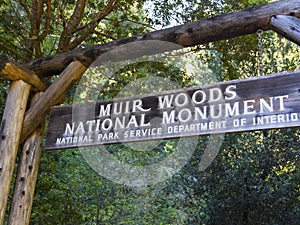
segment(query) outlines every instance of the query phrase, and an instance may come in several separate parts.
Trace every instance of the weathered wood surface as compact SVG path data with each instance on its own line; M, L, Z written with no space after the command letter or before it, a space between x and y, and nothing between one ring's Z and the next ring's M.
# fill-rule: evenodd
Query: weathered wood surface
M45 119L37 128L32 134L25 142L22 148L18 165L18 170L14 189L13 198L11 202L10 211L8 222L8 225L28 225L30 221L30 217L34 194L36 181L37 181L38 171L40 159L42 148L43 137L45 125ZM31 105L42 95L42 91L35 94L32 100Z
M300 45L300 19L297 18L292 16L285 16L280 15L272 17L270 24L272 29L283 36L299 45Z
M46 90L49 85L48 83L40 79L36 74L29 70L24 66L17 63L11 60L6 57L0 57L0 76L4 77L4 78L12 81L19 80L21 79L27 83L32 85L35 89L42 91L42 90Z
M81 62L75 61L68 66L56 80L41 96L37 101L26 113L23 126L21 137L21 143L23 143L39 125L44 119L49 111L51 107L56 105L62 101L62 97L66 95L65 94L72 86L75 82L79 79L86 69L87 68L80 63Z
M52 56L39 59L23 64L41 76L50 76L60 74L67 66L71 62L75 60L79 61L87 67L99 56L106 52L111 50L121 45L142 40L159 40L174 43L185 47L198 45L221 40L233 38L239 36L255 33L258 29L267 30L271 29L270 26L270 20L275 15L291 15L296 17L300 17L300 0L282 0L277 2L273 2L268 4L246 9L232 13L218 16L211 18L166 29L119 40L105 44L66 52Z
M0 224L3 224L11 182L12 178L13 170L16 159L19 143L23 122L25 112L28 98L31 86L23 81L19 80L11 83L9 91L6 102L5 109L2 120L1 125L0 134L1 132L0 141Z
M108 100L100 102L61 107L54 107L51 112L45 149L60 149L74 147L150 140L174 138L232 132L240 132L257 130L300 126L300 71L286 73L225 82L208 86L169 91L161 93Z

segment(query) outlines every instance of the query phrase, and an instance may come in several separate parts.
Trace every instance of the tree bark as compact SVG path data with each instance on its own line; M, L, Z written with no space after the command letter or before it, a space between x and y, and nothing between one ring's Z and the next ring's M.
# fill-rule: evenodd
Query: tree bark
M99 56L106 52L111 50L121 45L142 40L159 40L174 43L186 47L222 40L255 33L258 29L267 30L271 29L269 24L271 19L274 15L288 15L300 17L300 0L282 0L280 1L271 3L231 13L178 26L171 28L131 37L115 41L105 44L86 48L78 49L43 58L33 61L25 63L26 66L41 76L50 76L60 74L67 66L71 62L75 60L79 61L87 67Z
M49 87L37 101L26 113L23 126L20 143L23 143L39 125L44 118L45 118L51 107L57 105L62 100L62 96L65 96L65 93L72 87L73 83L79 79L86 69L80 62L76 61L70 64L62 73L58 79Z
M70 43L72 37L71 33L77 28L80 23L82 19L86 3L86 0L77 0L76 6L74 12L71 17L69 22L67 26L65 26L63 31L61 37L60 41L58 45L58 50L59 52L67 48Z
M30 89L30 85L21 80L12 82L8 95L4 113L1 124L0 149L0 224L3 224L5 215L8 197L10 190L10 186L12 178L13 170L18 150L20 137L22 129L23 121Z
M45 118L39 126L26 141L23 146L20 158L18 165L18 170L12 202L8 221L8 225L28 225L30 221L30 217L34 194L35 189L35 185L37 180L40 158L42 150L43 135L45 126ZM34 95L31 106L42 94L42 91Z

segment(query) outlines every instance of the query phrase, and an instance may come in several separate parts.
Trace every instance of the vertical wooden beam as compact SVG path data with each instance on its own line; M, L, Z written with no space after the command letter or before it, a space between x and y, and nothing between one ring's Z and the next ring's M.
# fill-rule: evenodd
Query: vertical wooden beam
M40 125L25 142L23 146L19 162L18 163L18 171L16 179L12 202L9 216L8 221L8 225L28 225L30 221L30 217L34 194L35 189L35 185L37 180L40 158L42 150L43 135L45 126L45 119ZM42 94L42 91L34 95L31 106Z
M30 90L30 85L21 80L19 80L11 83L9 91L6 102L5 109L2 119L0 133L1 131L0 142L0 225L4 224L4 219L6 210L8 197L10 190L10 186L12 178L14 165L16 160L22 128L26 107Z

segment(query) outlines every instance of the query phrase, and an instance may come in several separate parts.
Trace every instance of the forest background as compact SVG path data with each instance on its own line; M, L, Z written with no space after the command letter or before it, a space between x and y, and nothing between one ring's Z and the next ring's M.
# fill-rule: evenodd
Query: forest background
M299 143L300 133L298 128L294 128L231 134L226 134L219 153L213 163L203 172L199 172L199 162L210 137L200 137L193 157L176 175L162 183L145 187L131 187L117 184L100 176L87 164L78 150L50 151L43 151L30 224L160 224L164 225L193 224L299 224L300 214L299 210L300 172ZM270 2L266 0L193 0L189 1L181 0L101 0L0 0L0 55L5 55L16 61L21 63L77 48L82 48L184 23L190 22ZM300 50L298 46L273 32L269 31L262 34L262 50L258 46L258 38L255 34L193 47L189 49L212 71L219 81L246 78L259 75L258 50L263 52L263 74L269 74L300 69ZM121 71L113 78L103 92L103 98L113 98L127 84L137 79L153 75L153 67L162 71L161 76L165 76L182 87L194 86L196 77L191 77L176 68L167 68L145 63L137 67ZM133 165L146 165L151 157L151 161L160 160L174 151L176 139L160 145L150 154L137 154L124 145L110 146L112 154L118 159ZM9 82L0 78L0 117L2 117ZM71 90L65 104L71 104L76 90Z

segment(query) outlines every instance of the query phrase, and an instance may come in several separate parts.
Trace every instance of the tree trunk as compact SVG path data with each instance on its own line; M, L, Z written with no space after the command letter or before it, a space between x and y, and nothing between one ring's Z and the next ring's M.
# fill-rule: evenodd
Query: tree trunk
M228 14L218 16L211 18L166 29L119 40L105 44L86 48L78 49L39 59L25 64L29 69L41 76L50 76L60 74L67 66L71 62L75 60L79 61L87 67L99 56L106 52L111 50L121 45L142 40L159 40L174 43L185 47L198 45L221 40L228 39L244 35L255 33L258 29L267 30L271 29L269 22L274 15L288 15L300 17L300 0L282 0L280 1L243 10Z

